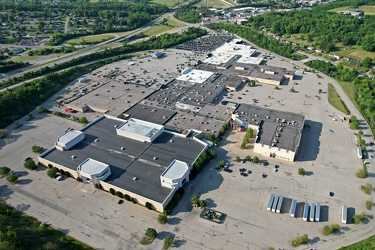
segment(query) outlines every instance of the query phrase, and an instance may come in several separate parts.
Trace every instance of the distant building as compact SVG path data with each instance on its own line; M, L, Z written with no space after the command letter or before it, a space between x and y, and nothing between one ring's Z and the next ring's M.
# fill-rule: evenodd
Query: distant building
M305 117L302 115L294 113L275 110L252 105L241 104L232 115L232 119L231 123L232 127L241 131L245 130L250 127L256 130L256 139L254 145L254 152L264 156L276 158L288 161L293 161L298 150L304 126Z
M21 53L25 50L23 48L17 48L19 49L11 50L11 53L14 55L16 55Z
M163 57L164 53L160 51L159 52L153 53L151 55L153 59L158 59L162 57Z

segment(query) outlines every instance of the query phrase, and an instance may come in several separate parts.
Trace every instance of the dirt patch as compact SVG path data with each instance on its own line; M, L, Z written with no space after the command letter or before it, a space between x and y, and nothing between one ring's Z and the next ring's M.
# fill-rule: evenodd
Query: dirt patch
M219 146L229 152L239 155L240 157L243 156L254 154L253 147L253 143L249 144L248 144L246 149L241 149L240 147L242 142L245 135L245 132L239 132L235 130L229 129L228 129L219 143ZM254 131L254 134L256 134L256 131ZM253 142L253 138L251 141Z

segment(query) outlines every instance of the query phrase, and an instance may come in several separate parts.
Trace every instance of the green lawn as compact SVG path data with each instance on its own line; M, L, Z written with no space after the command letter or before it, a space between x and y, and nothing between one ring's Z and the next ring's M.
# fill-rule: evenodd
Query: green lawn
M328 11L333 12L335 12L347 10L351 10L356 9L363 10L366 16L367 15L375 15L375 5L367 6L369 5L366 5L362 6L357 7L359 8L354 8L349 6L337 8Z
M29 250L38 249L66 249L87 250L92 248L59 231L58 231L47 225L43 224L35 218L30 217L7 205L5 201L0 201L0 216L2 236L1 249L31 249Z
M328 86L328 102L334 107L344 113L348 115L350 114L350 113L345 104L340 97L332 85L332 84L329 83Z
M72 39L67 42L68 44L75 45L94 44L100 43L111 39L115 37L116 36L111 35L107 35L103 34L105 35L99 35L85 36Z
M153 36L158 35L165 32L169 30L172 30L181 27L186 26L172 19L168 18L166 23L165 25L161 24L158 24L151 27L145 31L143 33L148 36Z
M374 235L370 237L354 244L344 247L343 247L338 250L360 250L375 249L375 235Z
M179 3L183 2L185 0L154 0L152 1L160 4L164 4L168 6L168 7L172 7Z
M12 61L17 62L21 62L25 60L25 59L29 59L30 57L29 55L25 54L24 55L18 56L13 56L11 59Z
M363 50L361 46L345 46L340 43L338 44L337 45L338 51L333 52L341 56L346 56L359 59L362 60L366 57L375 58L375 52L371 52Z

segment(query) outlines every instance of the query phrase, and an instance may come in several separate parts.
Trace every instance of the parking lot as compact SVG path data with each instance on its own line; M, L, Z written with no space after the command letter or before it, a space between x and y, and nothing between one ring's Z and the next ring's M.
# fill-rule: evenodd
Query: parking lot
M333 237L324 237L321 232L324 225L341 224L341 205L354 208L356 214L365 211L365 201L371 199L360 190L360 186L369 182L355 177L355 173L361 166L361 161L357 156L353 135L348 123L332 119L344 115L327 103L327 78L318 78L312 73L303 74L302 70L297 70L295 80L286 82L277 89L268 85L244 86L239 92L232 92L231 102L240 102L303 114L310 129L304 131L295 163L266 158L270 166L264 166L247 162L237 163L233 161L237 155L244 159L247 155L256 156L251 150L242 150L236 146L245 134L229 130L216 148L218 156L195 180L187 184L185 194L167 225L159 225L156 219L158 214L128 202L117 204L118 198L71 179L57 180L48 178L44 169L28 172L23 166L23 160L29 156L37 157L31 151L31 146L38 145L47 148L53 146L56 136L69 127L78 128L80 124L61 118L34 114L36 118L28 122L21 120L24 125L14 132L9 139L0 141L0 156L2 165L8 166L22 176L20 183L11 188L5 179L1 179L1 198L8 198L9 203L31 215L95 247L105 249L147 249L138 243L147 227L153 227L161 234L149 249L162 249L162 237L172 233L176 240L175 246L185 249L263 249L270 247L290 249L292 239L306 232L316 247ZM168 60L163 60L163 64L155 64L156 60L139 59L132 65L126 65L131 61L121 62L107 66L94 76L101 80L101 74L106 74L114 68L118 67L127 72L110 80L119 85L131 75L141 76L144 69L150 72L150 77L162 82L177 74L176 64L188 64L187 51L167 50ZM322 207L322 222L304 222L300 216L301 210L297 212L297 218L290 218L288 208L290 204L287 198L280 215L266 210L269 198L272 193L303 202L319 202ZM195 193L200 194L201 199L206 199L208 206L226 214L223 224L216 224L199 218L200 209L191 207L189 199ZM294 66L276 58L267 61L267 65L292 69ZM215 166L222 158L228 162L232 173L216 170ZM357 229L357 225L347 224L343 236ZM302 166L307 172L307 176L299 176L296 170ZM252 170L247 176L241 176L238 169ZM278 172L272 172L276 164L280 166ZM156 72L168 72L163 78ZM289 92L293 86L296 93ZM219 102L227 97L221 96ZM324 93L318 94L320 88ZM333 198L328 194L334 192ZM262 178L264 172L267 176Z

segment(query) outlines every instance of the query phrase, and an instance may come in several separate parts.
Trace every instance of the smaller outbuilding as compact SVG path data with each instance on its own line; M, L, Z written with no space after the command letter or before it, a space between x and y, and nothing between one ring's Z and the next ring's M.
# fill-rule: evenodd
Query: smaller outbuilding
M159 58L163 57L164 53L162 51L158 51L160 52L152 53L151 55L153 59L161 59Z

